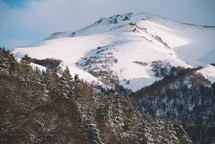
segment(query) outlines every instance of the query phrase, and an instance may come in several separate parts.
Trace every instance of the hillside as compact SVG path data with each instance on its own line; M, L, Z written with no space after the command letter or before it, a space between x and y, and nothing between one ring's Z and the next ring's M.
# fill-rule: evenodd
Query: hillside
M215 128L215 118L214 120L215 112L215 104L214 106L215 98L215 83L211 84L204 76L196 72L200 68L190 68L186 69L181 67L169 67L169 71L165 75L163 79L152 84L152 85L145 87L138 91L130 95L130 97L135 107L136 111L140 111L141 113L145 113L146 111L155 117L159 117L164 121L170 120L174 121L181 120L184 127L190 138L194 144L211 144L215 142L215 136L214 132Z
M170 122L165 123L158 119L154 120L149 116L135 112L129 98L122 95L115 96L111 95L108 96L101 93L96 93L90 84L84 82L77 77L71 77L67 67L60 78L55 71L48 69L46 71L34 70L30 65L29 57L22 58L18 63L10 52L0 48L0 143L5 144L5 143L28 144L36 143L55 144L69 144L117 144L134 143L138 144L163 143L188 144L190 143L183 128L179 122Z
M30 57L31 65L43 65L39 68L44 69L48 67L56 71L61 75L67 66L73 77L78 74L80 78L89 83L99 92L104 92L107 94L128 94L136 111L145 114L149 113L154 118L159 117L166 122L169 120L174 121L182 121L182 124L187 132L190 139L195 143L214 143L215 114L214 101L215 95L214 91L215 75L215 27L211 26L200 26L189 24L180 23L163 17L142 13L138 14L128 13L126 14L116 15L106 18L102 18L94 23L82 29L69 32L60 32L54 33L44 40L40 46L31 47L15 48L12 52L16 58L21 58L26 54Z
M67 64L73 76L76 72L82 78L91 83L102 85L105 87L112 88L118 83L124 87L133 91L137 91L143 87L150 85L160 78L155 77L151 66L154 61L161 61L165 63L169 63L174 66L191 67L189 68L200 66L204 68L198 72L202 72L206 78L214 82L215 77L214 76L215 67L209 65L214 63L215 51L214 44L215 46L215 27L208 27L198 26L180 23L161 17L145 13L137 14L130 13L122 15L115 15L111 17L101 19L91 25L79 30L70 32L60 32L50 35L40 46L24 48L15 48L13 52L15 56L21 58L27 53L30 57L40 59L53 58L62 60L62 66L64 69Z

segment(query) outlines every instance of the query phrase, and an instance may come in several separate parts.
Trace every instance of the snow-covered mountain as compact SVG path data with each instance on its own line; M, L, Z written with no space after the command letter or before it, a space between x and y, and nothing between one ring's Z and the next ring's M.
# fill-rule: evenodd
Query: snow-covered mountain
M89 82L96 84L104 85L108 87L114 87L115 84L119 82L123 87L136 91L145 86L150 85L157 80L162 79L155 76L152 65L153 62L160 61L165 64L169 64L174 66L191 67L203 66L204 67L197 72L201 73L212 82L215 82L215 68L213 65L215 62L215 27L201 26L180 23L169 19L149 14L142 13L138 14L129 13L121 15L115 15L111 17L101 19L91 25L79 30L68 32L60 32L51 34L40 46L19 48L16 48L12 51L16 57L20 58L27 54L31 57L38 59L53 58L62 60L61 67L65 68L67 64L72 74L79 74L79 77Z

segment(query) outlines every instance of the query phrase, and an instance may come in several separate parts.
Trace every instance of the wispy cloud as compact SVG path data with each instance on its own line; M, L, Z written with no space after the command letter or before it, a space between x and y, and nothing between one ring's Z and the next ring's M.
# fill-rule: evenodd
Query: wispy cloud
M145 0L88 0L25 0L22 7L9 8L2 0L0 0L0 46L6 46L10 48L16 47L21 45L25 45L43 40L46 37L53 32L60 31L70 31L74 29L80 28L89 24L102 17L106 16L110 16L114 14L130 12L145 12L152 13L163 16L168 17L180 21L190 23L202 24L215 25L215 19L213 15L215 12L213 6L215 3L213 0L207 0L207 2L203 0L174 0L176 1L168 0L149 0L151 1Z

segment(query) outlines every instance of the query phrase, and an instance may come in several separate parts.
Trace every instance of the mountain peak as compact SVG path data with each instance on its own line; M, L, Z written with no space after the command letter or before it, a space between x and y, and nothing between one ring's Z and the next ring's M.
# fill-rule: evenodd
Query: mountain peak
M94 23L82 29L71 32L60 32L52 34L41 46L29 48L17 48L13 50L14 56L21 57L27 53L30 57L39 59L54 58L63 61L62 67L68 65L73 74L79 73L80 77L91 82L102 84L110 87L114 87L114 83L118 82L124 87L136 91L143 87L151 84L160 78L156 77L153 71L153 63L162 61L161 62L165 65L169 64L174 66L189 67L193 68L199 66L206 68L209 64L214 63L215 52L214 45L215 32L213 28L204 27L179 23L166 18L161 17L154 15L142 13L139 14L127 13L126 14L116 15L110 17L102 18ZM208 73L214 73L215 68L211 67L210 69L199 71L205 75L212 76L207 78L214 81L214 75Z
M116 24L122 21L125 21L130 20L130 19L134 14L130 12L130 13L123 14L119 14L106 18L102 18L94 23L98 24L103 23Z
M145 19L147 14L142 13L138 14L136 14L129 12L131 13L119 14L108 17L104 17L102 18L90 25L81 29L72 31L73 32L56 32L52 34L47 38L45 40L53 39L57 38L66 37L70 37L87 35L91 34L107 32L112 31L112 30L120 27L121 26L129 24L136 23L136 21L143 20Z

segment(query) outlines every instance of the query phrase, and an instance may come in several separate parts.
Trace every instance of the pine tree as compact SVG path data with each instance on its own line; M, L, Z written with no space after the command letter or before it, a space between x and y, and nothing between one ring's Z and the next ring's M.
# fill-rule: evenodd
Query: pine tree
M22 63L30 64L30 61L31 59L27 54L22 57L21 62Z
M63 73L62 74L61 79L60 77L61 83L60 85L62 93L64 96L71 97L73 94L73 79L70 73L68 66L67 66Z
M92 144L103 144L103 143L100 137L100 133L98 129L96 124L90 119L85 116L83 116L83 119L86 130L88 134L88 137Z
M44 90L48 92L53 97L59 96L60 91L59 88L59 78L56 72L49 69L46 69L46 71L43 71L42 74L42 82L41 82L44 88Z

